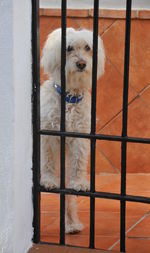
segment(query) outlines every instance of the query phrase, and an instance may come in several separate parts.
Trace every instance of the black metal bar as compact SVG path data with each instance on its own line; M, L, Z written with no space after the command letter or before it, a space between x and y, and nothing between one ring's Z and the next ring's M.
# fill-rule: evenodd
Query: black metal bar
M94 248L95 244L95 198L92 194L90 197L90 243L89 247L92 248ZM91 179L90 181L91 185L90 190L93 194L95 191L95 140L91 140Z
M39 53L39 1L37 0L32 0L32 67L33 87L32 100L33 108L32 106L33 124L33 206L34 210L33 225L34 230L33 241L34 243L38 243L40 240L40 193L39 189L40 175L40 135L38 134L40 129L40 69L39 58L40 60Z
M132 2L131 0L127 0L126 5L126 22L125 41L125 47L124 66L124 78L123 97L123 109L122 128L122 137L126 137L127 135L128 106L128 97L129 77L129 69L130 49L130 38L131 18L131 8ZM122 141L121 150L121 196L125 196L126 194L126 170L127 150L127 144L125 140ZM121 252L125 252L125 229L126 221L125 223L126 213L126 202L123 198L123 200L121 200L120 225L120 250Z
M98 42L98 22L99 4L99 0L94 0L94 12L93 29L93 54L92 71L92 92L91 109L91 133L94 134L95 134L96 128L96 106L97 88L97 60Z
M72 195L88 197L103 198L107 199L120 200L125 200L131 202L137 202L141 203L150 204L150 197L138 196L130 195L126 195L124 196L116 193L104 192L100 192L82 191L76 191L72 189L69 189L69 188L61 190L62 189L53 189L49 190L41 186L40 189L41 192L52 193L57 194L64 193L62 194Z
M61 3L61 122L60 129L61 131L65 131L65 99L66 81L65 73L66 59L66 10L67 2L66 0L62 0ZM65 244L65 196L62 191L60 193L60 244L63 245ZM61 190L66 189L65 188L65 136L61 136L60 158L61 160L60 182L60 186Z
M150 144L150 138L146 138L132 137L124 136L126 137L113 135L95 134L89 134L85 133L71 132L58 131L48 130L41 130L40 129L39 134L44 135L61 136L71 137L78 138L95 139L102 140L119 142L124 141L132 143L146 144Z
M73 246L74 249L80 249L81 252L81 249L87 249L87 247L85 246L80 246L74 245L66 244L64 245L68 247L68 249L65 250L67 250L67 253L69 248L71 248L69 251L71 251ZM59 244L50 242L45 242L44 241L40 242L41 245L45 245L43 244L48 245L52 245L59 246Z
M97 61L98 41L98 24L99 4L99 0L94 0L94 9L93 28L93 53L92 72L92 91L91 110L91 134L95 135L96 127L96 105L97 85ZM95 246L95 198L96 197L92 196L90 198L90 243L89 247L92 248L96 247ZM93 194L95 191L95 153L96 143L96 139L91 139L91 163L90 190Z

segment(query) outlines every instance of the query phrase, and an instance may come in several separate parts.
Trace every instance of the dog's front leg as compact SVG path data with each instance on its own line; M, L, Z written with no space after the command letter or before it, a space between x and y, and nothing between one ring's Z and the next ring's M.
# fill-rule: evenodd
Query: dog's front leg
M66 195L66 204L65 221L65 232L68 233L76 233L80 232L83 228L82 222L81 224L78 217L77 208L77 198L76 196L72 196Z
M40 184L46 188L48 189L59 188L58 172L59 164L58 165L59 157L59 146L60 146L58 137L44 136L42 136L41 139L41 177Z
M87 180L87 167L89 152L89 141L84 139L77 139L73 138L69 141L68 146L68 187L71 188L76 189L74 190L79 191L81 190L86 191L90 189L90 186L88 181Z

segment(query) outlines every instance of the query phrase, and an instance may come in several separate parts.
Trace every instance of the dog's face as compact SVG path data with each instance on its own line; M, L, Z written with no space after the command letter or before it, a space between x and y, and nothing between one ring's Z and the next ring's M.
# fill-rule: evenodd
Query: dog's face
M91 82L92 64L92 42L90 37L88 37L93 35L88 31L83 30L85 31L77 31L68 33L67 45L66 52L66 74L67 80L69 84L74 86L74 88L84 88L90 85L90 83L88 80L89 78Z
M92 52L93 46L93 32L86 30L77 31L72 28L67 28L66 33L66 79L66 83L67 89L75 89L90 88L92 81L92 58L93 50ZM57 29L49 35L47 40L43 49L43 53L41 61L43 67L46 73L50 75L54 80L60 83L61 58L61 29ZM100 37L98 37L98 77L103 75L104 71L105 55L104 50L103 43Z

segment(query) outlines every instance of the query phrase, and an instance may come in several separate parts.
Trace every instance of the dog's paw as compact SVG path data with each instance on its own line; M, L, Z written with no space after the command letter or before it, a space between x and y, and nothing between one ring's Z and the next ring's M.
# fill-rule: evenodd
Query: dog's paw
M72 180L71 182L70 180L69 187L70 188L71 188L77 191L89 191L90 189L90 183L86 180L75 180L77 181Z
M41 177L40 183L42 187L43 185L45 188L51 190L49 189L54 189L59 188L59 183L57 178L55 177Z
M74 223L70 224L66 224L65 228L65 232L68 234L73 234L78 233L83 230L84 227L82 223Z

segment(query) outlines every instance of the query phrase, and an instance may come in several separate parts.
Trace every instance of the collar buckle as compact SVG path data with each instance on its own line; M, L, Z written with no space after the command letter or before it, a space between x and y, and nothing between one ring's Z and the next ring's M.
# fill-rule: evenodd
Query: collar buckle
M67 103L76 104L82 101L83 97L83 95L76 96L71 94L68 92L66 92L65 95L65 100ZM53 86L59 95L61 95L61 86L55 83L54 82Z

